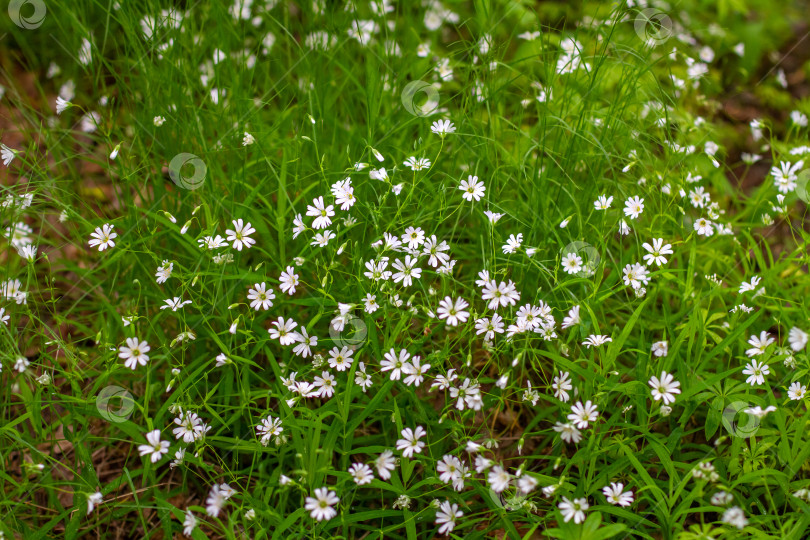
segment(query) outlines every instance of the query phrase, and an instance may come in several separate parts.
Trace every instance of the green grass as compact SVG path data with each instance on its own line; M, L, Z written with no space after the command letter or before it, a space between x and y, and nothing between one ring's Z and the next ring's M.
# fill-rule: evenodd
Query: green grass
M775 13L766 1L683 2L664 11L674 33L651 48L634 26L640 8L598 3L446 2L455 14L434 31L426 27L428 4L401 2L384 15L369 7L283 1L268 9L253 5L250 20L235 20L227 2L190 2L176 29L160 23L149 40L142 31L145 14L157 19L169 3L82 1L48 7L41 24L27 30L2 13L0 141L18 152L4 171L1 198L32 194L32 204L1 207L2 227L25 222L38 257L29 263L8 240L1 280L19 280L26 302L4 294L0 443L0 529L10 538L114 536L167 539L181 535L187 510L199 520L191 538L434 538L438 503L450 501L461 511L450 538L806 538L810 525L808 462L807 400L788 398L790 383L808 384L806 344L791 350L790 328L809 329L805 176L797 172L783 202L768 168L803 158L789 152L808 143L808 129L790 123L791 110L810 111L795 95L805 70L797 68L783 89L770 53L790 50L792 26L804 13L797 2ZM411 285L365 278L366 262L390 256L388 271L408 254L374 245L386 233L401 237L410 226L448 243L453 266L443 275L419 255L422 276ZM524 305L549 305L554 332L499 334L488 344L474 323L497 312L507 328ZM335 209L328 246L312 246L312 227L293 238L294 220L319 196ZM419 387L391 380L380 364L390 349L407 351L431 366ZM267 334L278 317L291 318L319 341L306 359ZM600 411L576 444L564 442L555 428L578 402L591 400ZM430 386L453 373L481 386L481 410L459 409L449 391ZM204 250L197 240L222 235L239 218L255 227L252 248ZM402 92L412 81L436 82L440 109L430 116L414 115ZM497 282L513 282L521 297L515 304L490 310L476 281L483 269ZM763 139L754 140L747 122L721 109L744 94L762 99L755 114L767 124ZM776 341L752 359L770 365L764 385L746 383L748 339L765 331ZM171 180L170 166L183 153L199 157L207 171L197 190ZM336 377L334 396L296 399L284 380L313 381L325 371ZM305 507L305 499L324 486L339 496L335 517L318 522ZM670 372L681 386L668 415L653 398L648 380ZM211 430L188 443L171 434L181 410L196 413ZM450 454L471 469L460 492L441 480L436 464ZM130 370L118 354L128 337L149 342L148 363ZM444 297L468 301L468 321L452 327L436 315ZM396 448L401 429L423 426L425 448L408 459ZM506 491L475 469L478 454L512 475ZM356 343L352 366L340 372L325 363L331 348ZM644 245L659 237L673 248L662 266L644 264ZM205 512L210 489L225 482L235 490L215 518ZM171 445L156 463L138 453L152 429ZM269 310L252 310L247 291L262 281L276 293ZM629 508L609 504L601 488L620 481L635 497ZM651 272L642 294L625 284L623 270L638 262ZM356 204L341 211L329 187L350 176ZM87 244L95 228L114 224L116 246L100 251ZM262 446L256 428L268 414L281 421L282 436ZM562 258L572 250L595 263L595 272L565 273ZM585 523L564 520L562 499L588 499ZM705 45L715 52L704 77L690 81L689 65ZM572 38L586 67L562 74L560 58ZM481 201L465 201L458 185L473 174L487 187ZM559 373L569 372L576 391L563 403L550 387ZM390 479L382 480L373 461L388 449L399 459ZM368 463L376 479L358 486L347 471L353 463ZM70 107L56 117L55 98L69 80L76 86ZM374 21L373 38L364 45L347 33L359 21ZM280 291L280 275L293 265L300 281L292 296ZM330 328L342 304L355 304L345 331ZM703 217L731 233L700 236L693 225ZM625 200L643 197L645 210L634 220L623 214ZM700 186L716 206L694 207L688 194ZM457 130L443 137L430 132L433 121L449 119ZM311 48L307 38L320 31L333 37L328 48ZM362 361L373 382L367 392L354 382ZM80 120L92 110L100 115L95 131L83 132ZM159 285L154 274L165 260L174 264L170 278ZM413 172L403 164L410 157L429 159L430 167ZM581 322L563 330L563 318L579 305ZM746 516L744 529L727 522L732 506ZM754 406L777 408L760 420L742 411ZM510 255L501 248L518 233L523 245ZM160 308L173 297L192 302L175 311ZM597 348L583 345L591 334L613 339ZM435 66L446 58L453 75L442 81ZM762 161L743 167L740 152L756 153ZM363 311L366 294L376 295L378 311ZM91 62L81 62L82 39L91 42ZM607 211L593 207L602 194L614 197ZM537 482L521 494L516 473ZM371 179L368 171L385 166L388 180ZM693 475L709 461L717 477ZM652 354L653 343L667 341L666 356ZM103 499L88 513L87 498L98 491ZM756 275L762 280L751 292L738 291ZM704 146L717 142L716 167ZM31 363L22 373L14 367L20 355ZM179 449L187 451L182 464L170 466ZM719 490L732 494L729 501L711 500ZM475 454L466 447L470 441L485 445ZM492 224L486 210L504 215ZM225 90L216 104L211 89Z

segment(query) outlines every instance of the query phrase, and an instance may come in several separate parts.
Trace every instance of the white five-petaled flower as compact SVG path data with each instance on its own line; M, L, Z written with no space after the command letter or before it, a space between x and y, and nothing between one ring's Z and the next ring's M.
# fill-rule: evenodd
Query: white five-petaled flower
M438 530L438 534L449 534L455 527L457 519L463 517L463 512L458 509L458 505L454 503L451 504L447 499L446 501L442 502L437 510L435 523L440 526Z
M172 311L176 311L182 307L187 304L191 304L193 302L190 300L182 301L181 297L175 297L173 298L164 300L165 305L160 307L161 310L170 308Z
M664 244L663 238L652 239L652 245L645 243L641 246L649 253L643 257L648 266L654 263L658 266L660 266L667 263L667 259L663 256L673 254L671 244Z
M662 400L665 405L674 403L675 399L674 394L681 394L680 383L674 379L673 375L669 374L665 371L662 371L660 377L652 376L648 382L649 386L653 389L651 391L654 401Z
M607 500L608 503L624 507L630 506L634 499L632 491L624 491L624 483L612 483L608 486L603 487L602 491Z
M457 326L459 322L463 323L467 321L469 313L466 309L470 304L460 297L454 300L448 296L439 302L439 306L437 310L437 315L439 319L446 319L446 323L450 326Z
M431 126L431 132L439 135L442 139L448 134L454 133L456 130L456 128L452 122L448 120L443 119L434 122Z
M271 415L269 415L262 419L261 424L256 427L257 434L260 438L260 443L265 446L266 446L273 437L278 437L283 432L283 428L281 424L281 420L279 418L275 418Z
M133 370L137 368L138 365L145 366L150 358L145 354L150 351L150 347L146 341L141 341L137 338L126 338L126 346L121 346L119 349L119 358L123 359L126 367Z
M257 231L248 223L244 223L241 218L233 221L234 230L228 229L225 231L227 241L233 242L232 247L240 252L243 247L250 248L257 242L249 236Z
M305 503L305 509L309 511L312 518L320 521L329 520L336 516L337 512L334 507L339 501L339 499L335 492L323 487L314 490L314 497L307 497Z
M572 501L566 497L562 497L562 502L559 503L558 507L562 515L564 522L570 522L573 518L574 524L579 524L585 521L585 511L589 508L589 504L586 498L577 498Z
M98 246L98 250L102 251L110 247L114 247L115 245L114 239L119 235L113 231L114 225L110 224L105 224L101 227L97 227L93 233L90 234L91 238L88 243L92 247Z
M147 443L149 444L139 445L138 449L141 456L150 455L152 464L160 460L163 455L167 453L170 445L169 441L161 441L160 436L160 430L154 430L146 434Z
M361 463L354 463L349 467L348 472L350 474L357 485L363 485L371 483L373 481L374 477L372 469L368 465Z
M609 197L605 195L600 195L597 200L593 203L596 210L605 210L609 209L611 205L613 200L612 196Z
M100 505L103 501L103 495L99 492L94 492L96 493L89 494L87 498L87 513L88 515L92 512L96 505Z
M404 457L412 457L414 453L421 453L425 446L425 442L419 440L427 434L422 426L417 426L415 431L408 427L403 429L401 432L402 439L397 440L396 446L397 450L401 450Z
M4 166L8 166L12 162L16 155L16 151L10 148L4 144L0 143L0 157Z
M325 229L330 226L332 222L331 218L335 215L332 205L326 206L322 196L313 199L313 204L307 206L306 216L315 217L312 226L315 229Z
M287 266L285 271L281 272L279 279L280 283L279 287L282 292L292 295L296 292L296 288L299 283L298 274L295 273L295 268L291 266Z
M744 294L745 292L754 291L762 279L758 276L753 276L749 282L742 282L739 288L739 293Z
M564 271L568 274L576 274L583 270L583 259L575 252L570 252L562 257L561 264Z
M598 415L597 406L589 400L584 404L580 401L577 402L572 406L571 411L566 418L574 423L577 428L584 429L588 427L590 422L596 421Z
M749 358L763 354L769 345L771 345L776 340L768 335L767 331L761 331L759 338L755 335L750 336L748 343L752 347L746 351L746 354Z
M272 289L267 289L264 281L261 283L255 283L254 288L250 288L247 297L250 301L250 307L255 309L257 311L262 310L266 310L273 306L272 300L275 299L275 295Z
M769 366L766 364L757 362L756 360L753 360L744 367L743 374L750 375L746 380L746 382L753 386L764 384L765 376L769 374Z
M463 198L468 201L472 202L473 200L478 201L485 195L485 186L483 182L479 180L477 176L469 175L467 180L461 180L461 182L458 189L463 191Z

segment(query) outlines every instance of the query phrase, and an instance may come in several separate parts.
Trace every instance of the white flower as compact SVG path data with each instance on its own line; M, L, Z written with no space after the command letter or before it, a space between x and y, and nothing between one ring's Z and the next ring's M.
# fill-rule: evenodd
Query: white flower
M797 327L792 327L789 332L788 339L791 347L794 351L798 352L802 350L806 347L808 340L808 334L799 328Z
M607 336L601 335L589 335L588 337L582 344L586 346L586 348L594 347L598 347L608 342L612 342L612 338Z
M488 472L487 480L492 490L498 493L503 492L509 485L512 476L500 465L496 465Z
M190 300L184 301L179 297L173 297L175 298L163 300L165 304L159 308L162 310L170 308L173 312L175 312L182 307L187 304L191 304L193 302Z
M624 492L624 484L620 483L612 483L608 486L605 486L602 490L606 498L608 503L625 507L630 506L634 500L633 493L630 491Z
M96 505L100 505L103 501L103 497L100 492L96 492L91 494L87 496L87 513L88 515L92 512Z
M285 293L292 295L296 292L296 287L299 283L298 276L295 272L295 268L291 266L287 266L285 271L281 273L279 278L280 284L280 290Z
M386 480L390 479L391 473L396 467L396 461L391 450L386 450L374 461L377 472L381 479Z
M575 252L570 252L562 258L561 265L564 271L569 274L576 274L583 270L583 259Z
M10 148L4 144L0 143L0 157L2 160L4 166L8 166L12 162L16 155L17 151Z
M590 422L596 421L598 414L597 407L589 400L583 405L581 401L579 401L574 404L571 409L571 413L567 417L570 421L574 423L577 428L584 429L588 427Z
M320 388L317 391L317 396L329 398L333 396L336 388L335 377L327 371L322 371L321 376L315 376L313 383L316 388Z
M337 511L333 508L339 501L339 499L334 491L331 491L326 488L319 488L314 490L314 497L307 497L305 503L305 509L309 511L312 518L321 521L327 520L331 519L337 515Z
M397 450L401 450L404 457L411 457L415 453L421 453L426 443L419 440L427 434L422 426L417 426L415 431L408 427L402 430L401 435L402 439L397 440L396 446Z
M491 223L495 223L502 218L504 214L492 212L488 210L483 213L487 216L487 217Z
M313 222L312 227L315 229L325 229L330 226L332 222L331 218L335 215L332 205L326 206L322 196L313 199L313 205L308 205L306 215L317 218Z
M744 513L741 508L735 506L730 508L725 511L722 517L723 522L731 525L739 529L743 529L748 523Z
M112 241L119 235L113 231L114 225L109 224L105 224L101 227L97 227L93 233L90 234L91 238L88 243L92 247L98 246L98 251L102 251L110 247L114 247L116 242Z
M183 524L184 528L182 533L186 536L191 536L192 533L197 524L197 520L193 513L189 510L187 510L185 516Z
M348 472L352 477L357 485L363 485L371 483L373 481L374 477L372 470L368 465L360 463L354 463L349 467Z
M60 96L57 96L56 101L56 114L59 115L65 110L71 106L72 104L68 101L64 99Z
M278 437L283 431L280 419L272 417L272 415L269 415L262 419L261 424L256 427L257 434L260 438L260 443L266 447L269 442L272 437Z
M756 407L747 408L742 411L749 415L755 416L760 419L764 418L769 412L774 412L778 409L774 406L769 406L764 409L761 408L761 406L754 406Z
M417 265L418 259L409 255L406 255L404 263L397 258L393 264L393 268L399 271L392 275L393 281L396 283L402 282L405 287L412 285L414 279L421 279L422 269L415 266Z
M289 345L295 342L297 333L292 330L298 326L296 322L291 319L286 320L282 317L279 317L277 321L272 322L273 328L268 329L271 339L279 339L281 345Z
M807 386L800 383L801 382L796 381L791 384L788 390L788 397L792 400L800 400L804 398L806 394L807 390Z
M666 357L668 354L668 341L659 341L652 344L651 351L656 357Z
M443 300L439 302L439 306L437 310L437 317L442 320L446 319L446 323L450 326L456 326L460 323L465 323L469 316L469 312L465 310L470 304L460 297L453 301L451 297L447 296Z
M476 176L469 175L467 180L461 180L461 182L458 189L463 191L463 198L468 201L472 202L474 200L479 202L485 193L485 186L483 182L479 182L478 177Z
M523 239L522 232L517 235L511 234L506 244L502 246L502 250L504 254L510 254L515 253L517 249L521 246Z
M654 262L655 262L657 266L668 263L664 255L672 254L671 244L664 245L663 239L659 238L654 240L653 238L652 245L645 243L641 246L650 253L646 254L643 258L649 266Z
M448 120L442 120L434 121L431 127L431 132L439 135L443 138L448 134L454 133L456 129L453 123Z
M119 349L119 358L123 359L126 367L135 370L138 365L145 366L150 358L145 354L150 351L150 347L146 341L141 341L137 338L126 338L126 346L121 346Z
M170 445L169 441L161 441L160 436L160 430L154 430L146 434L146 437L148 444L143 445L139 445L138 449L141 456L151 455L151 463L155 463L160 460L163 455L167 453Z
M261 283L255 283L254 288L250 288L247 297L251 301L249 306L257 311L262 310L267 310L274 305L273 304L272 300L275 299L275 295L272 289L267 289L264 281Z
M698 235L702 235L708 237L714 234L713 224L709 221L704 218L700 218L694 221L694 228Z
M576 305L570 309L566 317L564 317L562 325L561 324L562 329L566 329L572 326L579 324L580 320L580 306Z
M237 220L231 220L234 227L234 230L228 229L225 231L226 235L226 240L233 242L232 247L240 252L243 246L246 248L250 248L257 242L248 236L256 232L249 222L245 224L241 218Z
M440 504L439 508L436 513L436 517L435 524L440 526L438 530L438 534L449 534L454 529L457 519L463 517L463 513L458 509L458 505L454 503L452 504L446 500Z
M662 400L665 405L675 402L674 394L678 394L681 393L679 382L674 380L672 375L662 371L660 378L653 376L648 382L652 389L651 391L654 401Z
M750 281L750 283L742 282L739 289L739 293L742 294L749 291L754 291L760 282L761 278L757 276L753 276Z
M155 275L157 284L161 284L164 283L168 280L172 273L173 269L173 263L165 259L157 269Z
M754 386L763 384L765 380L765 376L769 374L769 366L763 363L759 363L755 360L745 365L745 367L742 373L750 376L745 381L752 386Z
M597 200L593 203L596 210L605 210L609 209L611 205L613 200L612 196L609 197L605 195L600 195Z
M569 396L568 391L572 390L573 387L568 372L561 372L559 375L554 377L553 382L551 386L554 391L554 396L561 401L566 402L569 400Z
M311 347L317 346L318 338L315 336L309 336L305 327L301 326L300 332L293 332L294 338L297 343L293 350L294 354L307 358L311 353Z
M242 142L243 146L246 146L254 144L255 140L255 139L250 133L246 132L244 132L244 134Z
M562 497L562 502L559 503L558 507L562 515L564 522L570 522L573 518L574 524L579 524L585 521L585 511L589 508L589 504L586 498L578 498L571 501L566 497Z
M429 168L431 165L431 161L425 158L421 158L409 157L404 163L405 166L409 168L414 172Z
M759 337L753 335L749 338L748 343L752 347L746 351L746 354L749 358L763 354L768 346L774 343L775 339L769 336L769 335L766 331L762 331Z

